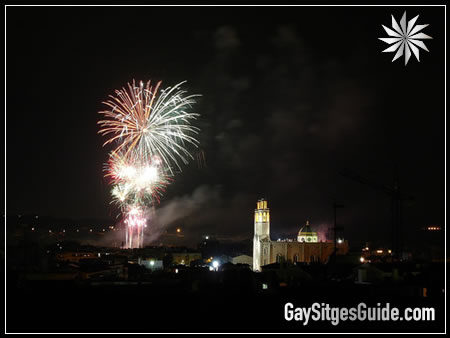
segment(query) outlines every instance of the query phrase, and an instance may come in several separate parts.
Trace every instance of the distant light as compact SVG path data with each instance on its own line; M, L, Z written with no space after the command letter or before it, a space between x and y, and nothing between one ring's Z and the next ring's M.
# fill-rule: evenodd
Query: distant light
M268 284L264 283L262 285L262 289L264 290L268 289Z
M217 270L219 266L219 262L217 261L213 261L212 265L215 270Z
M176 230L177 233L180 233L181 231L180 227L179 229L178 227Z
M65 229L63 229L63 233L65 233Z
M33 231L36 229L33 227L30 229Z
M208 240L209 238L209 236L205 236L205 239Z
M102 229L103 232L105 232L105 229Z
M360 262L363 263L364 263L365 260L364 257L360 257Z
M338 239L337 242L339 244L343 243L343 239Z
M94 230L91 229L88 231L92 232Z
M150 260L150 265L153 266L154 266L155 262L152 260L151 262Z
M49 229L49 233L53 232L51 231L53 230Z
M388 252L390 254L393 252L389 249Z
M101 257L101 255L102 254L98 253L98 257Z
M377 250L376 253L381 254L383 253L383 250Z
M79 232L79 229L75 230L78 232Z
M38 216L35 216L36 219L38 219Z
M368 251L369 249L369 247L366 247L365 250Z
M175 273L178 274L179 270L177 269L175 269Z

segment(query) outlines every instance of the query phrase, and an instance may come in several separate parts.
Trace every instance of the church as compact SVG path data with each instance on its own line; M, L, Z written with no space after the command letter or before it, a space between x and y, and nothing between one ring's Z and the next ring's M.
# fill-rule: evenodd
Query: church
M313 231L308 220L305 226L300 229L296 239L272 241L270 237L270 211L268 207L266 199L261 199L257 201L257 208L255 209L254 228L253 253L253 271L261 271L262 266L283 261L289 261L294 263L301 262L318 262L325 263L334 252L334 241L319 241L318 233ZM337 254L346 254L348 251L348 242L343 240L337 242Z

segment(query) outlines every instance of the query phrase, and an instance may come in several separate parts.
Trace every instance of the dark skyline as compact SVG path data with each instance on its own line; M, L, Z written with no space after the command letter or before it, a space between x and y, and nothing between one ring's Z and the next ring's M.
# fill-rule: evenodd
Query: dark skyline
M430 24L425 31L434 39L426 41L429 53L421 50L419 63L413 56L405 68L402 60L392 61L393 53L380 53L387 45L377 38L387 36L380 25L390 26L391 14L399 21L405 7L244 7L7 7L7 104L6 108L7 212L71 218L115 218L119 210L110 204L110 188L102 173L110 148L102 148L104 139L97 134L99 114L108 95L132 80L162 80L165 87L186 80L189 92L203 95L193 109L202 115L197 124L202 130L199 139L206 158L206 167L200 169L195 161L184 168L167 190L158 209L161 227L181 225L195 235L209 231L232 238L247 238L253 235L253 212L258 198L267 197L271 211L271 230L273 238L296 232L308 218L313 225L331 224L333 197L346 206L339 213L339 222L345 226L344 237L356 242L390 236L390 199L381 193L341 177L339 171L347 167L382 184L393 184L394 167L398 165L402 190L416 198L403 208L403 231L414 240L418 228L431 224L444 225L444 7L406 7L408 19L420 14L417 24Z

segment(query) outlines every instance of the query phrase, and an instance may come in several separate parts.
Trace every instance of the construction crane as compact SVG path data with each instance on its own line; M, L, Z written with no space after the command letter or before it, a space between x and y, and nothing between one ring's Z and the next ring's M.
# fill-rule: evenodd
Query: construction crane
M401 224L402 217L401 212L402 201L407 200L411 200L415 199L411 196L403 195L400 190L398 170L399 169L395 168L394 178L394 182L392 186L384 185L361 176L349 169L344 169L339 172L342 176L371 187L376 190L384 192L387 195L391 197L392 225L392 258L396 258L398 260L402 247L400 236Z
M334 239L334 250L333 257L335 260L336 262L337 248L337 233L338 231L342 231L344 229L342 226L338 226L337 223L337 210L338 208L342 208L345 206L341 204L337 204L336 199L333 200L334 220L334 226L327 229L333 231Z

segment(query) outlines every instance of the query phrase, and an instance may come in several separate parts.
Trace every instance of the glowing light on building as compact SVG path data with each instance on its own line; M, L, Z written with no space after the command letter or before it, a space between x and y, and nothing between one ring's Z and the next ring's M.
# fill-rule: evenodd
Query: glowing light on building
M364 257L360 257L360 262L363 263L365 262L365 258Z

